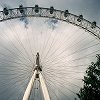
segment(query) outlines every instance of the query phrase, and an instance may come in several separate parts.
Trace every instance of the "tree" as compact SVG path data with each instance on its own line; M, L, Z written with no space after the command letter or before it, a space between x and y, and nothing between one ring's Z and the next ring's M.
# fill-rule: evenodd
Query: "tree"
M86 71L86 77L85 75L83 81L84 83L83 88L81 88L78 94L77 94L80 99L81 100L100 100L100 55L97 55L97 60L94 64L94 62L91 63L91 66L90 64Z

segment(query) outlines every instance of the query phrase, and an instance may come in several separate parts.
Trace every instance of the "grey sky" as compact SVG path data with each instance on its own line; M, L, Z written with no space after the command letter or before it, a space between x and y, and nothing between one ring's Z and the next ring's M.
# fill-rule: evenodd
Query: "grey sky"
M60 99L61 100L74 100L75 94L71 92L78 92L80 86L81 88L82 86L82 81L78 79L82 79L87 66L86 64L90 64L90 62L95 60L96 58L95 57L96 53L99 53L98 51L93 54L90 53L92 53L100 48L100 45L98 41L92 36L87 32L72 25L66 24L68 23L63 23L59 21L55 23L52 22L52 20L35 18L27 18L28 24L28 28L24 28L24 22L17 19L0 23L0 77L0 100L13 100L19 100L21 99L27 85L27 83L32 74L32 69L34 66L33 64L35 61L35 56L38 50L39 51L41 56L41 63L44 67L43 72L44 70L44 75L47 80L48 81L46 81L50 91L50 93L52 96L52 100L57 100L57 98L52 92L50 89L54 89L53 90ZM68 9L71 13L78 15L83 14L84 18L90 21L96 21L98 26L100 26L100 0L0 0L0 10L4 9L1 7L6 7L11 8L18 7L21 3L25 6L33 6L37 4L42 7L47 7L54 6L54 8L62 10ZM88 58L79 61L79 60L74 62L74 60L80 58L84 57L85 56ZM19 80L23 80L18 82L14 85L13 86L14 82L18 81ZM78 51L83 49L83 51L79 52ZM76 66L79 65L83 65L84 63L84 66ZM5 60L8 63L4 63ZM2 73L3 74L6 73L3 77ZM7 83L4 86L3 83ZM89 48L85 50L84 49L84 48ZM87 57L88 54L92 54L88 56ZM31 60L34 61L34 62L29 61ZM36 94L37 98L39 97ZM20 74L23 73L23 75ZM63 93L60 92L63 91ZM66 93L67 97L65 95ZM55 52L54 54L52 53ZM73 53L76 52L75 54ZM17 77L16 79L14 78ZM10 96L13 95L12 97ZM32 94L31 97L32 99Z

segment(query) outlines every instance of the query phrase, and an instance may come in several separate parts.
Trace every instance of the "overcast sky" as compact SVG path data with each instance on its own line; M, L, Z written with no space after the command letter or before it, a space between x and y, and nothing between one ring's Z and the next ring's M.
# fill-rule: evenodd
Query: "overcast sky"
M22 97L28 82L32 74L32 71L35 63L35 56L38 50L40 53L41 59L41 63L44 68L43 69L43 74L46 80L52 100L58 100L56 96L57 95L59 99L60 100L72 100L76 97L78 97L74 94L78 92L80 87L82 87L82 80L78 80L83 78L85 70L86 70L87 66L87 64L89 64L96 59L95 56L97 54L100 47L99 41L96 40L93 36L81 29L72 25L55 20L55 24L51 19L28 18L25 18L24 21L22 20L17 19L0 23L0 78L0 100L18 100L22 99ZM98 26L100 26L100 0L0 0L0 10L4 9L3 8L3 7L14 8L18 7L21 3L24 6L35 6L35 4L37 4L42 7L47 7L54 6L54 8L60 10L64 10L68 9L71 13L78 15L83 14L84 18L92 22L92 21L96 21ZM43 94L40 92L36 92L37 90L34 93L38 93L35 95L37 99L35 100L42 100L37 96ZM74 60L84 57L85 56L89 59L86 59L80 60L74 62ZM27 27L29 28L24 27L26 20L27 22ZM84 63L84 66L76 66L79 65L83 65ZM93 52L97 50L97 52L93 53ZM84 50L80 52L79 53L80 50ZM34 87L36 88L38 84ZM32 94L31 97L32 99ZM34 92L34 88L33 91Z

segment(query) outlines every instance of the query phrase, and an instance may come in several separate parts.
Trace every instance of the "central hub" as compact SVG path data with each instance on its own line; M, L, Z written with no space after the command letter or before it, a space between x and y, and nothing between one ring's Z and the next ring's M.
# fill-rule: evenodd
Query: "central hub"
M36 59L36 63L35 70L40 71L42 71L42 66L40 64L40 59L39 52L37 52Z

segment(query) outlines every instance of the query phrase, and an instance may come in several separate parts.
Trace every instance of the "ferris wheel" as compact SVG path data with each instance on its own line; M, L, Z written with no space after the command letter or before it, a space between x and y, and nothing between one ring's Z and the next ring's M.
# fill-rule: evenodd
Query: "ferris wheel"
M82 86L82 80L84 76L86 68L91 64L91 62L95 60L95 56L100 53L100 28L96 24L96 22L89 22L88 20L84 19L83 15L79 15L79 16L72 14L67 10L63 11L54 9L54 7L46 8L39 7L37 4L35 7L25 7L21 5L17 8L9 9L5 7L0 13L0 100L73 100L78 99L76 94Z

